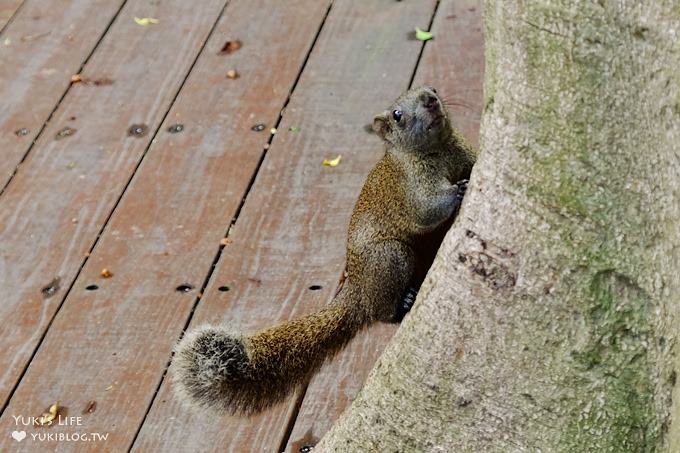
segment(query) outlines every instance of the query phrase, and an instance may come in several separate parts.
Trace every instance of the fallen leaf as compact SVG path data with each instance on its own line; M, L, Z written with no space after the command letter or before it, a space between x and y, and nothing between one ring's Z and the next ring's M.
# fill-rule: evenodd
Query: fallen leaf
M146 17L142 18L134 17L134 20L138 25L143 26L147 26L151 24L158 24L159 20L155 18L150 17Z
M105 391L109 391L113 389L115 387L112 385L110 385L106 387Z
M323 165L326 166L334 167L338 165L339 165L340 162L342 157L343 156L339 155L334 159L330 160L328 159L324 159L323 161Z
M93 413L96 409L97 405L97 402L94 400L92 400L88 402L84 410L83 409L83 414Z
M74 161L70 162L69 161L69 165L68 163L66 167L68 169L74 169L77 165L78 164Z
M92 83L96 86L102 86L109 85L113 84L113 80L109 78L100 78L102 79L97 79L93 81L86 81Z
M235 70L229 70L226 75L228 79L236 79L239 77L239 73Z
M47 36L52 32L50 31L46 32L37 34L23 36L20 38L22 42L28 42L33 40L36 39Z
M78 83L82 81L82 78L80 74L76 74L72 76L71 77L71 83Z
M242 42L239 40L235 40L231 41L227 41L223 46L219 53L220 54L224 55L225 54L230 54L236 51L242 47Z
M433 34L431 32L422 30L416 26L415 31L415 35L416 39L423 41L425 41L429 40L433 38Z
M222 238L220 241L220 245L224 245L225 246L231 244L233 241L231 239L227 238Z
M289 129L290 132L296 133L300 132L301 128L296 126L291 126Z
M109 278L113 276L113 273L109 270L107 268L103 268L100 274L102 278Z
M58 403L54 403L54 404L50 406L47 412L45 412L36 420L39 425L42 426L49 424L56 418L59 408Z

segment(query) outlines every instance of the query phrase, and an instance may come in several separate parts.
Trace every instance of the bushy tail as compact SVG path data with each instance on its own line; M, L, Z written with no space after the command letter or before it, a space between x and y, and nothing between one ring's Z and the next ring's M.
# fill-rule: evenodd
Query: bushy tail
M325 360L340 350L358 331L367 321L367 314L363 313L354 291L346 284L330 305L315 313L245 336L234 335L222 327L203 327L189 332L176 347L173 363L173 378L175 388L180 397L191 405L229 413L251 413L258 412L282 400L295 388L306 381L318 370Z

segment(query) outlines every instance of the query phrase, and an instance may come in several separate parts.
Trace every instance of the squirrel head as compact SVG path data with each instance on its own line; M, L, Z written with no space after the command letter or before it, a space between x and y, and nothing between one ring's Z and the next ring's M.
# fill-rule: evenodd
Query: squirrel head
M373 123L373 130L387 143L398 149L413 152L427 152L447 142L452 134L448 111L434 88L425 86L409 90L400 96L389 109L375 116Z

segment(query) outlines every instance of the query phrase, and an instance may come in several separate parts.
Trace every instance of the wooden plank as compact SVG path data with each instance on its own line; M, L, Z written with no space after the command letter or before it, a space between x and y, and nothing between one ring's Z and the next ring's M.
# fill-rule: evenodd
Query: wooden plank
M21 6L24 0L0 0L0 31L2 31L8 23L17 12Z
M26 0L11 22L3 32L0 47L0 97L3 105L0 111L0 147L4 156L0 161L0 189L4 188L57 104L69 87L71 76L78 72L84 61L92 51L125 0L51 0L47 2L40 0ZM0 24L4 15L13 13L12 2L7 1L0 8Z
M441 95L452 103L449 107L453 123L475 147L479 144L479 128L483 106L484 46L482 10L483 0L443 0L440 5L433 27L435 39L428 42L414 80L414 85L431 85L437 87Z
M351 210L367 172L382 153L382 146L374 135L366 133L364 126L371 122L375 111L391 101L408 84L420 50L420 43L407 38L415 24L427 24L435 2L354 1L340 0L335 2L303 74L287 108L277 134L230 237L234 242L227 247L190 325L227 323L237 330L249 331L317 309L329 300L344 266L346 228ZM217 417L189 412L175 400L169 381L165 379L134 447L135 451L279 451L297 409L294 397L256 417ZM342 164L333 168L321 166L322 159L343 155ZM288 132L289 127L301 127L299 134ZM310 290L311 285L323 286L321 290ZM226 286L231 290L222 293L218 288Z
M482 101L481 96L483 65L484 60L481 9L481 0L446 0L440 3L432 28L436 38L426 44L414 81L415 86L426 84L436 87L439 93L464 100L471 107L465 108L454 106L450 107L453 123L460 127L472 142L477 143L479 119L473 115L481 116ZM382 325L379 332L370 331L354 342L334 360L328 363L311 381L300 409L286 451L297 452L305 445L314 445L355 397L394 330L393 326Z
M90 400L98 402L94 413L84 415L82 431L110 434L106 442L87 444L59 444L60 448L77 451L125 451L130 446L159 385L172 348L183 329L230 221L238 208L269 137L268 129L276 122L329 6L317 0L232 0L191 73L146 156L49 331L0 422L1 427L11 429L12 415L38 413L54 401L60 401L72 415L80 415ZM229 55L219 55L226 40L242 40L243 48ZM189 14L185 7L179 7L179 14L215 16L215 11L199 11ZM51 427L50 433L73 433L73 427ZM189 282L195 289L186 293L175 291L177 286ZM258 122L267 124L265 132L253 132L250 127ZM242 76L232 81L225 76L230 69L236 69ZM107 280L100 277L101 268L108 268L114 275ZM171 134L167 129L182 123L183 131ZM15 441L0 439L0 452ZM86 285L99 284L98 291L86 291ZM164 8L174 7L165 2Z
M5 292L0 307L0 336L5 343L0 355L0 402L4 403L23 371L110 213L129 180L192 65L195 58L224 5L225 0L209 0L196 5L180 0L170 0L153 5L143 0L130 0L82 73L89 80L111 80L110 84L76 84L68 93L19 172L0 199L0 282ZM135 24L134 16L158 17L161 23L145 27ZM127 135L131 124L146 124L149 131L141 137ZM75 131L72 135L63 134L65 127ZM56 280L53 290L43 290Z

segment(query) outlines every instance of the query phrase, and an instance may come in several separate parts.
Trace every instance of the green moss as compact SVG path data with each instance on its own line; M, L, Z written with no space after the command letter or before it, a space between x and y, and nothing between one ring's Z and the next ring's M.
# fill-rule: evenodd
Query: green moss
M588 337L581 349L571 353L576 365L583 371L581 384L601 397L588 401L584 400L572 411L570 424L562 434L561 451L646 452L655 452L659 442L658 423L653 409L654 385L651 379L651 367L646 346L652 340L646 316L652 305L649 296L624 276L608 270L596 274L592 279L588 291L587 303L582 314L585 321Z

